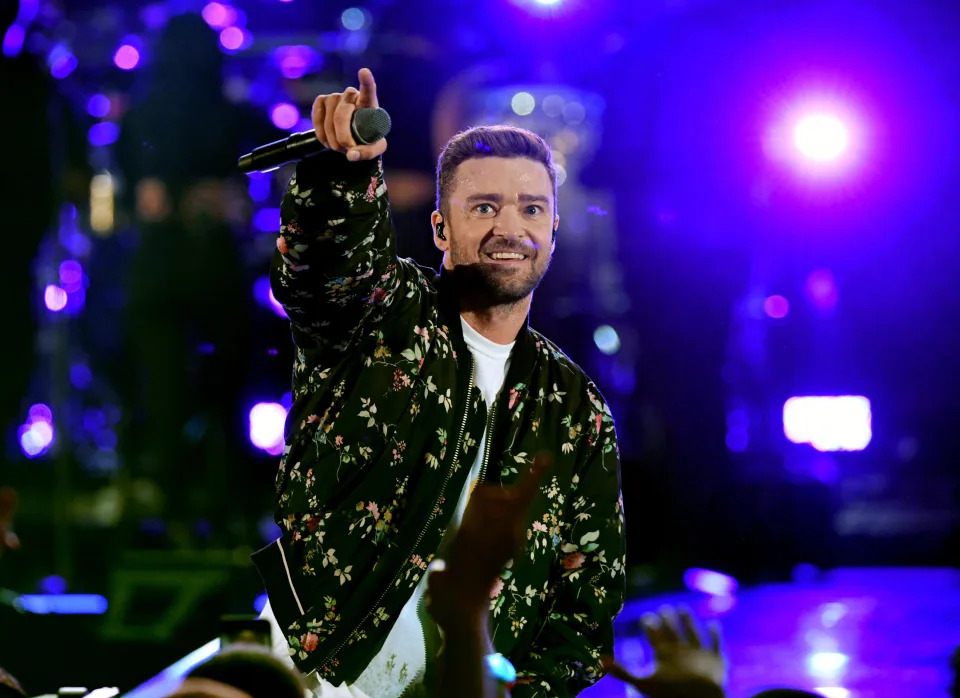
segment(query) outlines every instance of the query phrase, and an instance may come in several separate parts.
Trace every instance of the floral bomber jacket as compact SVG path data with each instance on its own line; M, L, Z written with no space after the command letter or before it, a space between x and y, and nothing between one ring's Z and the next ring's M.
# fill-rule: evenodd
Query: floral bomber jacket
M514 697L575 695L602 675L600 658L613 652L613 619L622 607L625 581L624 538L618 451L613 419L597 387L555 345L527 326L518 335L503 389L490 412L473 382L473 359L463 340L456 297L447 277L397 257L380 160L351 163L338 153L324 153L299 164L281 203L282 224L271 271L272 289L290 317L296 354L293 376L293 404L286 424L286 444L276 481L281 539L252 555L298 667L335 683L355 680L375 655L438 549L486 428L489 432L480 475L486 482L512 484L540 451L550 451L554 462L532 506L524 551L505 569L490 595L492 643L518 668Z

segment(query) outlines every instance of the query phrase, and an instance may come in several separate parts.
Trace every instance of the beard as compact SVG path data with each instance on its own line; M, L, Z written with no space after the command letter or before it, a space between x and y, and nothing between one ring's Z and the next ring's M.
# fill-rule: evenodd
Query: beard
M517 252L529 256L517 267L510 267L476 261L464 262L468 257L460 246L452 241L449 255L454 265L453 275L461 295L465 295L478 303L491 306L507 306L514 305L530 296L540 283L548 270L551 260L551 254L540 249L514 245L514 246L497 245L493 251L508 252Z

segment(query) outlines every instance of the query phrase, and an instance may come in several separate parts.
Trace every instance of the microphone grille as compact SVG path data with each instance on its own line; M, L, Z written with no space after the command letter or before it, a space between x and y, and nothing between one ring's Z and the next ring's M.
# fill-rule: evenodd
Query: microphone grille
M389 115L383 108L359 108L354 114L352 121L352 128L354 139L361 144L369 144L379 141L389 133L392 123Z

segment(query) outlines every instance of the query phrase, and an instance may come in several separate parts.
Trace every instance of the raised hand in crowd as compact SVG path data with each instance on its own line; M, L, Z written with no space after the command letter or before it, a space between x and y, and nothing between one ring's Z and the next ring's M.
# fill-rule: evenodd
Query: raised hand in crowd
M636 677L610 658L604 662L609 674L631 685L649 698L725 698L724 687L727 673L726 662L722 654L719 630L714 624L709 627L709 641L702 637L696 622L688 610L665 607L657 614L646 615L642 622L646 637L653 651L654 663L654 672L647 677Z
M472 492L460 526L447 552L445 563L432 566L428 579L426 607L444 633L444 646L435 696L457 695L461 698L490 698L501 694L502 688L488 671L484 656L493 652L487 625L491 589L504 568L521 548L528 509L550 464L548 457L538 456L530 469L511 487L481 484Z

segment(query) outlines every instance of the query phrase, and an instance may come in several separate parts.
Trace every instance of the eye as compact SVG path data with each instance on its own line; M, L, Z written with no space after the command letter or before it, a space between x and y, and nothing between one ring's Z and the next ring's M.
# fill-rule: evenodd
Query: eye
M495 212L495 210L491 204L487 203L481 203L474 207L475 212L481 215L487 215Z
M538 215L538 214L543 212L543 208L540 206L535 204L531 204L527 206L526 205L525 210L526 214L532 216Z

